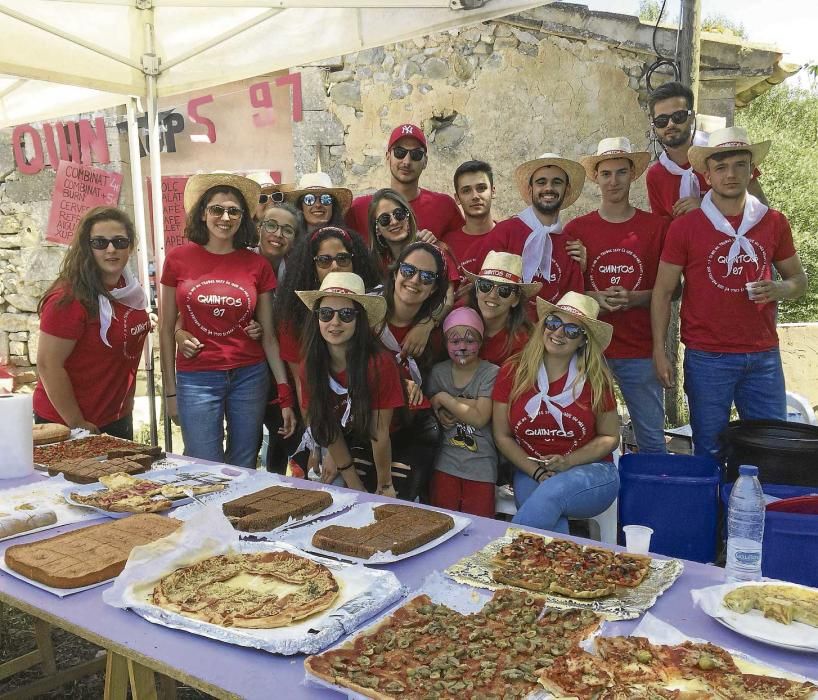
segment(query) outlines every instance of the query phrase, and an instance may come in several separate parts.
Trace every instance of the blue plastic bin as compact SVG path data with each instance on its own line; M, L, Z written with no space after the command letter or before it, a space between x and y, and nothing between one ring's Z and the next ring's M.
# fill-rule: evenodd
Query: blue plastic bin
M777 512L766 512L762 556L762 574L767 577L818 587L818 515ZM782 499L817 493L818 488L812 487L762 484L764 493ZM727 484L722 489L722 499L726 513L729 496L733 484Z
M631 524L646 525L654 530L650 547L651 552L707 563L715 561L716 551L720 469L717 461L707 458L684 455L628 454L621 457L619 465L620 479L619 510L620 542L624 542L621 526Z

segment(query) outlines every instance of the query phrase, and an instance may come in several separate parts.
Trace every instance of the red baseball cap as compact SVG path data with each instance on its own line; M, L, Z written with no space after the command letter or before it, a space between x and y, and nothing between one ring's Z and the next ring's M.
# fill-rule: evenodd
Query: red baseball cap
M427 148L427 143L425 135L421 129L415 125L407 123L396 126L391 133L388 143L387 150L390 150L394 144L396 142L402 138L407 137L416 139L424 148Z

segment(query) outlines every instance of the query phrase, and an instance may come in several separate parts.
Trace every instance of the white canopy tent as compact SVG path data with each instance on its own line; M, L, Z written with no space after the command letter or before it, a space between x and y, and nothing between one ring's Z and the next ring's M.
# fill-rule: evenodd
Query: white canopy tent
M139 99L148 115L152 201L161 202L161 179L158 98L215 86L494 18L548 3L539 0L51 0L0 0L0 128L127 104L131 174L136 228L139 235L139 262L143 285L147 289L148 259L141 166L136 123ZM163 219L160 207L153 208L157 271L161 269L164 253ZM148 342L145 359L151 388L153 372L152 350ZM151 401L152 437L155 443L155 417Z

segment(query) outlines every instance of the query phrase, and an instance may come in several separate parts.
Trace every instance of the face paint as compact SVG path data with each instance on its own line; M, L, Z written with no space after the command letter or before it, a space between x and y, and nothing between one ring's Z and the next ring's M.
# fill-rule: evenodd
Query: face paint
M446 333L446 343L448 355L452 361L458 365L463 366L479 359L479 351L481 343L480 336L471 327L465 326L454 326Z

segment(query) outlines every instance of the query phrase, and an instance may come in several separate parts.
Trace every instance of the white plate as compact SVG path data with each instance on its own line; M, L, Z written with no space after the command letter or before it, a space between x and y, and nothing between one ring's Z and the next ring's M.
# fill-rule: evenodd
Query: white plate
M316 531L330 524L349 527L363 527L375 522L374 508L384 504L380 502L367 502L352 507L347 513L335 518L330 522L316 522L281 533L279 539L306 551L310 551L341 560L364 564L381 564L399 561L432 549L450 538L470 525L472 519L455 513L445 512L454 519L454 527L437 538L419 547L402 554L395 555L390 552L379 552L367 559L321 549L312 545L312 538Z

